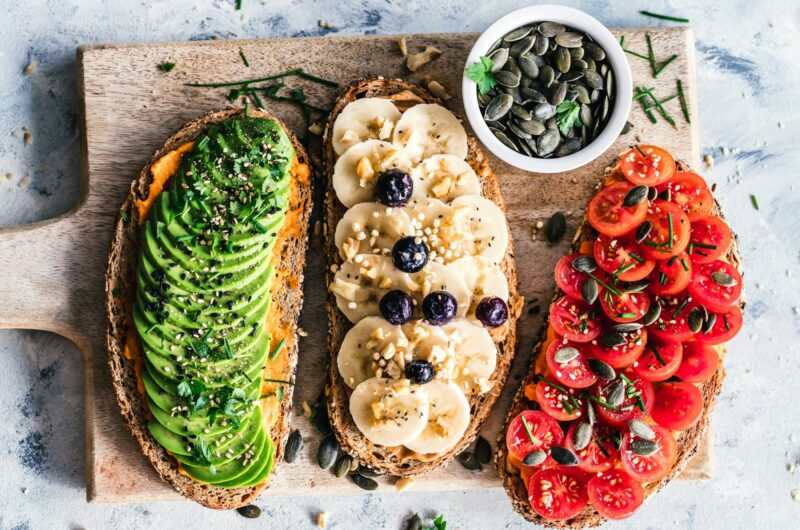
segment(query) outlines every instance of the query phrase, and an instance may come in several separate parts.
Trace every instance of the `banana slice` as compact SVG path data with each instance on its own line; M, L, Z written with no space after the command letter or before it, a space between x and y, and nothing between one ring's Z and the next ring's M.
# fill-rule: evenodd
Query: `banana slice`
M409 449L421 454L442 453L452 448L463 436L470 422L470 406L466 397L454 383L436 380L426 384L421 387L429 402L429 410L427 423L423 431L414 439L403 444Z
M500 267L483 256L461 258L452 262L449 267L457 272L463 279L473 294L473 306L477 305L484 297L498 297L507 302L509 295L508 280ZM469 313L474 313L473 307Z
M438 104L418 104L403 113L402 117L396 124L393 136L393 143L404 147L414 160L422 160L437 154L451 154L462 160L466 159L467 153L467 136L463 126L453 113Z
M472 294L463 279L454 271L445 266L435 262L429 262L421 271L414 273L405 273L394 267L391 257L373 254L359 254L350 261L346 261L336 273L329 288L335 295L338 307L349 320L354 323L365 317L380 315L379 302L383 295L390 290L399 289L409 294L417 303L418 311L425 296L432 291L443 290L454 296L458 305L457 316L465 316L472 303Z
M446 155L435 155L422 161L419 165L413 168L411 174L414 184L412 198L416 199L433 198L448 202L462 195L481 195L480 183L476 173L468 163L457 156L444 154Z
M391 138L394 126L402 116L391 100L380 98L366 98L350 102L341 112L334 123L332 134L332 144L336 154L340 155L348 150L352 146L370 139L387 140Z
M354 327L349 330L341 344L337 359L338 370L346 384L351 388L355 388L364 381L377 376L381 378L385 372L389 378L396 379L401 378L405 367L405 362L412 359L408 348L409 342L401 328L391 324L380 317L368 317L359 321Z
M494 263L499 263L503 258L506 252L508 244L508 230L505 216L500 208L492 201L476 195L464 195L453 200L451 204L453 211L452 218L447 230L440 230L440 237L450 245L455 246L461 256L482 256Z
M366 202L357 204L349 208L337 225L335 233L335 243L341 257L345 260L350 260L359 254L380 253L388 255L396 241L400 238L414 234L412 222L405 210L401 208L391 208L379 203Z
M442 330L454 344L455 352L455 357L452 364L452 371L448 374L441 374L455 383L466 395L484 394L491 388L492 384L489 380L495 370L497 362L497 348L488 332L484 327L465 319L456 319L442 326Z
M364 381L356 387L350 397L350 412L357 427L372 443L385 446L395 446L402 445L416 438L426 427L428 422L429 408L428 399L418 385L411 385L407 378L395 381L381 378L372 378Z
M338 158L335 164L332 180L334 189L339 200L348 208L358 203L372 201L374 197L374 190L379 174L391 168L399 168L405 171L409 170L410 164L406 155L400 147L380 140L371 139L355 145Z

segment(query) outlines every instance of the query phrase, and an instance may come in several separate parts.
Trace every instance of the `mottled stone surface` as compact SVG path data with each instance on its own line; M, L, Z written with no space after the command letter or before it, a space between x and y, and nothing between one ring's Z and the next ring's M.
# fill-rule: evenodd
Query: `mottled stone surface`
M792 499L792 490L800 488L800 475L790 473L789 466L800 457L800 412L795 380L800 364L798 357L800 226L800 198L794 184L800 162L795 140L800 126L795 59L800 48L800 7L794 1L701 3L679 0L663 5L640 6L689 17L696 32L702 152L715 158L715 168L706 172L740 238L750 287L745 331L731 344L727 378L715 416L716 473L708 483L675 482L646 504L632 521L615 525L619 528L796 528L800 505ZM0 25L0 226L12 226L48 218L69 210L78 194L79 146L74 50L81 43L221 38L452 31L478 31L509 10L528 2L394 1L359 1L243 0L243 11L234 11L233 0L126 2L32 0L25 2L4 1ZM116 506L84 503L84 450L82 361L78 349L63 338L40 332L0 331L0 475L0 528L119 528L226 527L313 528L318 510L329 512L329 528L398 528L414 510L426 515L445 514L452 528L523 528L525 522L512 512L502 490L394 495L390 494L263 500L264 516L257 522L245 520L235 513L214 513L187 502ZM630 27L661 23L637 15L637 6L623 0L571 2L611 26ZM33 58L38 66L30 76L21 73ZM33 141L24 146L22 127L29 129ZM750 194L758 196L760 211L751 206ZM330 30L317 25L320 18L333 24Z

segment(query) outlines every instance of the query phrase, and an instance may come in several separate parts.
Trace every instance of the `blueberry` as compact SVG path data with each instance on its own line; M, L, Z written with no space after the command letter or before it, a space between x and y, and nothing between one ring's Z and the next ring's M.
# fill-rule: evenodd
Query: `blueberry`
M455 317L457 310L457 303L455 298L450 294L444 291L435 291L428 294L424 299L422 303L423 314L428 321L434 325L442 325L450 321Z
M399 239L395 244L392 251L393 264L400 270L409 273L420 271L428 261L428 248L420 239L413 236L409 236Z
M409 174L399 169L389 169L379 175L377 182L376 190L377 198L382 204L393 207L405 206L412 194L413 190L413 181Z
M415 360L406 365L405 372L406 377L413 383L418 384L424 384L430 382L434 376L434 368L428 361L422 360Z
M497 327L505 323L508 318L508 309L506 304L501 298L495 297L486 297L480 301L476 309L476 316L482 323L485 327Z
M382 297L379 303L380 311L385 320L394 325L402 325L411 319L415 303L412 297L400 290L391 290Z

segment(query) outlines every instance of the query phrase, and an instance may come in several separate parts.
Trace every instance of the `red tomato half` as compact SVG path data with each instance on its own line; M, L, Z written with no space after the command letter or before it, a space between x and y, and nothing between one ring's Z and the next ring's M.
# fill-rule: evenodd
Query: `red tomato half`
M665 150L651 145L641 145L638 150L633 147L620 158L620 170L627 180L637 185L656 186L671 179L676 169L675 161L671 154Z
M693 341L685 344L683 348L683 358L675 375L683 381L690 383L701 383L711 378L717 370L720 363L720 359L716 350L711 346L701 343Z
M600 334L600 322L598 317L594 316L595 311L582 300L564 296L551 305L549 321L558 335L576 342L590 342Z
M665 260L661 260L657 262L652 275L652 280L648 288L651 293L661 296L672 296L680 293L686 288L692 278L692 263L688 255L684 252Z
M689 296L683 296L679 298L659 297L656 302L661 306L661 313L658 319L654 323L647 327L649 334L664 341L673 342L684 342L693 338L695 334L688 326L688 316L690 312L697 304L688 300Z
M592 438L588 446L580 450L575 450L574 439L575 433L580 422L574 421L571 425L565 437L564 442L565 447L573 451L578 459L578 467L583 470L590 473L596 473L610 469L615 465L619 458L619 452L613 438L615 431L604 425L597 423L593 427Z
M655 403L651 414L653 419L660 425L666 428L680 431L688 429L698 421L703 409L703 395L694 384L682 382L659 384L655 391Z
M623 201L628 191L634 187L630 184L625 182L617 182L600 190L590 201L587 210L587 217L590 224L600 233L611 236L619 236L632 231L642 222L647 214L647 202L644 201L633 207L623 207Z
M569 421L582 416L584 403L578 396L576 390L569 388L565 388L560 385L557 387L546 381L540 380L536 385L535 392L537 401L543 412L555 419L559 421Z
M535 512L549 520L562 520L571 518L581 512L588 502L586 487L586 478L581 470L573 467L558 466L537 471L531 478L528 487L528 499Z
M625 428L630 420L644 418L649 414L653 406L653 389L652 384L638 377L632 372L625 372L626 376L632 381L634 392L641 392L640 396L627 395L621 405L615 408L611 408L598 402L594 402L595 410L600 419L611 426L619 428ZM603 383L594 387L593 393L595 397L601 398L606 404L611 383Z
M688 216L691 224L690 246L689 251L692 261L699 263L707 263L715 260L725 253L731 241L731 232L726 222L716 216L693 213Z
M587 362L588 353L589 349L587 344L563 340L553 340L547 348L546 357L546 362L551 373L556 380L566 386L573 388L585 388L591 386L597 381L597 377L591 370ZM579 353L576 358L566 363L560 363L555 360L555 354L564 348L575 348Z
M735 267L724 261L717 260L708 263L696 264L694 274L688 286L688 291L697 302L703 305L710 311L726 311L738 302L742 289L742 279ZM731 287L718 284L717 279L723 280L718 276L726 276L731 278L734 283Z
M647 219L652 225L652 229L647 237L641 244L646 258L653 259L667 259L680 253L686 249L690 241L691 224L687 216L676 204L660 200L655 200L648 209Z
M736 305L724 312L716 312L716 319L714 324L710 330L706 333L701 332L696 334L696 340L708 344L715 345L723 343L728 341L738 333L742 326L742 321L743 317L741 309Z
M616 322L632 322L641 318L648 310L650 306L650 299L647 293L643 292L614 294L601 286L599 298L601 307L607 317Z
M677 444L671 431L658 425L650 425L656 436L654 441L660 445L660 449L651 455L641 456L634 454L630 447L633 437L632 433L627 433L623 438L620 451L623 468L635 479L644 482L651 482L659 480L668 474L671 470L677 457Z
M643 502L644 492L640 483L620 469L613 469L593 477L588 481L587 490L588 497L595 509L603 516L609 519L616 520L625 519L634 513Z
M709 213L712 209L714 202L712 194L703 178L695 173L689 172L677 172L670 181L663 183L656 187L660 193L668 189L671 196L670 201L675 203L687 214L695 212L702 213Z
M624 368L634 363L640 356L644 350L645 344L647 341L647 332L644 327L634 332L622 334L627 342L621 346L609 347L604 346L598 343L592 343L590 351L591 356L603 361L614 368Z
M653 269L655 262L644 258L644 253L635 241L632 236L612 237L601 234L594 243L593 254L599 267L610 274L615 274L620 281L635 281L645 278Z
M651 337L647 342L644 352L634 364L632 368L636 375L648 381L653 382L663 381L669 379L678 369L681 363L683 354L683 346L679 343L674 343L662 341Z
M571 253L561 258L558 262L555 268L555 279L558 286L564 293L573 298L582 299L581 287L588 277L586 273L576 270L572 265L577 258L582 255L578 253Z
M560 426L553 418L541 411L527 410L517 415L510 424L506 436L506 442L509 452L515 457L521 461L530 453L537 450L549 451L551 446L560 444L563 438L563 432ZM530 435L527 433L530 428Z

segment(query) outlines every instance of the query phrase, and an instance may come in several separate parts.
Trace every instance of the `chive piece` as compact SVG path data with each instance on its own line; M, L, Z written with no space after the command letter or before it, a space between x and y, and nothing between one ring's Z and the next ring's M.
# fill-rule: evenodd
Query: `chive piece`
M566 401L561 401L560 403L567 413L568 414L573 414L574 410L573 410L571 405Z
M255 220L252 222L257 231L263 234L267 232L267 228L262 225L262 224Z
M655 345L651 343L647 343L656 358L661 365L665 367L666 363Z
M156 328L158 324L159 323L153 323L152 325L148 327L145 331L146 334L150 334L152 330Z
M688 303L689 302L689 298L688 296L682 300L678 305L676 309L674 310L672 314L672 318L674 319L681 310L683 310Z
M666 262L667 266L672 266L677 259L678 259L678 255L672 257Z
M293 382L282 380L266 378L264 378L263 381L281 384L285 384L293 386L295 386L295 383Z
M671 57L661 64L655 72L653 77L657 78L660 73L670 64L678 58L678 55L672 55Z
M591 273L587 273L587 275L595 280L596 282L607 290L618 296L621 294L619 290L615 287L613 287L607 284L601 280Z
M620 318L633 318L637 315L635 313L631 312L624 312L626 313L621 313L617 316Z
M523 425L525 429L531 443L535 445L536 443L530 426L526 421L524 416L520 416Z
M245 101L244 112L244 117L247 118L249 117L249 109L250 105L249 100L247 100Z
M269 359L269 360L273 360L277 358L278 354L281 352L284 347L286 343L286 339L282 338L279 342L275 350L270 354Z
M638 144L635 144L634 147L639 154L644 158L647 158L647 156L642 150Z
M645 241L643 244L650 247L658 249L661 247L665 246L665 243L656 243L652 241Z
M751 202L755 210L759 210L759 206L757 198L754 194L751 194L750 196Z
M617 407L607 402L602 398L597 396L590 396L590 400L591 400L608 409L616 411Z
M647 410L646 409L645 405L641 396L637 396L637 405L642 412L644 412Z
M270 76L245 80L219 83L188 83L184 86L199 88L212 88L233 87L281 79L288 77L297 76L328 86L335 88L339 86L336 82L321 78L308 73L303 68L298 68Z
M176 64L177 63L171 62L165 62L158 65L158 69L163 72L170 72L175 68Z
M666 285L666 284L668 277L666 273L661 271L659 279L659 283L662 285Z
M690 244L695 247L713 250L717 249L717 245L703 243L697 242L693 242Z
M676 98L677 96L678 98L678 94L677 93L670 96L661 100L662 105L663 104Z
M691 255L693 253L694 247L694 243L690 242L687 247L687 254Z
M249 67L250 65L248 60L245 54L241 49L239 52L239 53L243 63L246 67Z
M637 94L643 96L640 101L643 109L646 114L651 122L652 123L657 123L657 120L645 98L646 94L640 87L636 87Z
M645 259L641 257L634 253L629 253L630 257L635 261L641 264L643 264L645 263Z
M681 258L681 264L683 268L685 271L689 271L689 268L688 263L687 263L685 258Z
M648 57L628 49L623 48L624 52L644 60L648 60L649 61Z
M620 46L622 46L624 45L625 37L623 34L620 38L619 42Z
M652 42L650 35L646 33L646 39L648 50L648 59L650 63L653 77L656 77L657 73L657 68L656 61L653 49Z
M673 238L674 236L672 214L671 212L668 212L667 216L668 222L668 248L672 250L673 244Z
M632 263L630 263L624 266L620 265L620 266L614 273L615 276L622 274L636 267L636 265Z
M235 6L236 10L241 10L242 4L242 0L236 0Z
M607 458L611 457L607 450L602 444L599 439L595 438L595 442L599 448L606 458Z
M673 127L677 128L674 120L671 116L666 110L663 106L660 100L655 96L651 90L646 87L642 87L642 89L651 99L659 111L662 115Z
M680 100L681 108L685 119L687 123L691 123L690 115L687 102L685 96L683 89L683 85L682 80L678 79L677 84L678 95Z
M234 357L234 353L230 344L226 336L224 339L223 337L223 345L228 359L232 359Z
M725 314L723 314L723 318L724 326L725 330L728 331L731 329L727 319L727 315Z
M640 10L640 14L653 18L669 21L683 23L689 23L689 19L685 18L659 14L644 10Z
M627 385L633 385L633 383L624 373L620 373L619 376L620 379L624 381Z

